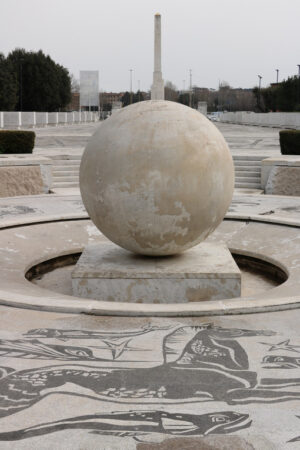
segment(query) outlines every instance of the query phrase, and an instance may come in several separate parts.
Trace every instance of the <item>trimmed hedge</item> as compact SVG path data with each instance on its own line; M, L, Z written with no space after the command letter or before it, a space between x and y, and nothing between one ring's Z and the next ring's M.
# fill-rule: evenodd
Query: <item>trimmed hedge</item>
M4 154L27 153L32 153L34 146L35 138L35 134L33 131L9 130L0 130L0 153Z
M280 141L281 153L284 155L300 155L300 130L281 130L279 133Z

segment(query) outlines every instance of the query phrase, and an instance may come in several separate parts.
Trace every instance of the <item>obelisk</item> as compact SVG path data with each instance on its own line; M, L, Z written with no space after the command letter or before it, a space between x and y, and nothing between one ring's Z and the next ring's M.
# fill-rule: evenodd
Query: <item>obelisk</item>
M164 100L164 82L162 77L161 64L161 16L158 12L154 17L154 62L153 83L151 89L151 100Z

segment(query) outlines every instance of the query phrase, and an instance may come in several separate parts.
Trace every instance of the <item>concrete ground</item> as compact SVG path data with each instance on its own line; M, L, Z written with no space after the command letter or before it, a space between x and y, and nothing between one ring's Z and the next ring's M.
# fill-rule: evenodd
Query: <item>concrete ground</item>
M248 314L229 314L225 303L219 313L182 317L132 317L108 315L91 315L90 300L86 300L86 312L70 313L77 299L50 292L34 285L24 278L25 271L40 261L81 249L84 242L96 238L95 230L89 222L77 190L45 196L11 198L0 200L0 422L0 449L7 450L80 450L224 449L239 450L300 449L300 370L299 297L300 237L300 198L241 195L235 196L226 220L212 239L229 240L231 248L257 256L280 266L288 275L287 282L267 292L262 300L276 303L273 311ZM278 152L278 130L225 124L218 124L234 152ZM82 147L95 125L37 130L38 142L49 149L55 139L56 147ZM41 310L54 308L61 301L64 308L56 312ZM28 301L23 308L16 306L22 297ZM254 303L258 300L249 298L248 305Z
M244 126L233 124L214 122L217 127L223 134L231 149L233 154L242 153L253 155L260 153L271 156L280 154L279 139L279 128L272 128L252 126ZM60 152L64 150L69 150L75 153L79 153L80 149L83 150L89 138L95 131L99 123L92 123L76 125L64 125L56 127L51 127L35 128L36 138L34 154L45 154L48 150Z

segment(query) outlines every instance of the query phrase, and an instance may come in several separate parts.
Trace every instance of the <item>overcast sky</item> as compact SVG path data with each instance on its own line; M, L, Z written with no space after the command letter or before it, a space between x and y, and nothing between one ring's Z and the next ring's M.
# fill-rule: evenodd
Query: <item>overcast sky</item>
M276 80L276 68L280 79L296 74L300 63L300 0L114 0L0 0L0 52L6 54L18 46L33 51L41 49L79 78L79 70L100 70L100 89L107 91L121 91L129 89L129 69L133 68L133 89L137 91L139 79L142 90L148 90L151 86L153 66L153 17L156 12L162 13L162 63L164 80L170 80L180 89L189 84L189 69L193 69L193 84L203 87L217 88L219 81L225 80L233 87L252 87L257 84L257 74L264 76L261 85L265 86Z

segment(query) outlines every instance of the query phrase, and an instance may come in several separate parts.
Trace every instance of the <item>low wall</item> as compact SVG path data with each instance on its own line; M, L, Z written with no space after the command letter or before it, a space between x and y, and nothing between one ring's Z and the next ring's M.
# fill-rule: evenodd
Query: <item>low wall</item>
M218 117L220 122L236 123L237 124L252 125L270 127L300 129L300 112L290 113L283 113L279 112L269 113L258 113L243 111L238 111L236 112L228 112L220 113Z
M25 195L33 195L47 193L49 192L52 184L52 160L48 158L25 154L11 155L6 155L0 154L0 197L7 197Z
M20 112L12 111L10 112L0 111L0 128L11 129L31 127L37 127L51 125L71 124L75 123L94 122L99 121L99 116L97 112L89 112L85 111L81 112L75 111L77 112Z

